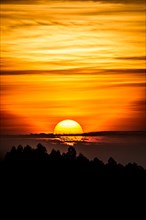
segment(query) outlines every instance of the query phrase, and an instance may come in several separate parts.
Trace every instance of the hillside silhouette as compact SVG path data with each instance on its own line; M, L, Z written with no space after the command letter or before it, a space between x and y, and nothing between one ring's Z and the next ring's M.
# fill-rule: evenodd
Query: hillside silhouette
M75 201L75 203L84 204L88 205L94 201L99 206L103 205L105 207L114 206L114 208L118 205L124 212L124 205L133 212L137 210L138 212L138 207L142 208L145 197L146 174L146 170L140 166L134 163L130 163L125 166L117 163L113 158L109 158L108 162L105 164L97 158L90 160L81 153L77 155L75 148L71 147L68 148L67 152L61 154L59 150L53 150L48 154L46 149L42 144L38 144L35 149L28 145L24 148L20 145L17 147L12 147L11 151L6 154L4 159L0 162L1 178L1 187L4 191L4 197L11 199L16 197L18 202L26 199L28 203L34 204L36 200L40 207L45 201L50 204L54 201L55 207L60 205L64 199L66 204Z

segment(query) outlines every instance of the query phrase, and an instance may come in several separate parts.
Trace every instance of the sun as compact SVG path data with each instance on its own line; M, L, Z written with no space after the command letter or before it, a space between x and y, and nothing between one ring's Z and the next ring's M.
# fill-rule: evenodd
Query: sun
M54 130L54 134L82 134L83 132L83 130L80 124L77 122L73 120L62 120L64 121L60 121L55 127Z

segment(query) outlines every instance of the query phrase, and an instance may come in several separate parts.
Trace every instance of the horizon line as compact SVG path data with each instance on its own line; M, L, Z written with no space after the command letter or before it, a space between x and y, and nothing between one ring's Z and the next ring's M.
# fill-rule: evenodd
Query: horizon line
M104 134L105 133L146 133L146 130L121 130L115 131L117 130L110 131L106 131L106 130L104 131L94 131L88 132L78 133L74 133L64 134L66 133L54 134L53 132L51 133L42 133L44 132L38 133L32 133L16 134L0 134L0 136L26 136L41 135L51 135L55 137L62 136L82 136L90 134L96 134L94 135L102 133Z

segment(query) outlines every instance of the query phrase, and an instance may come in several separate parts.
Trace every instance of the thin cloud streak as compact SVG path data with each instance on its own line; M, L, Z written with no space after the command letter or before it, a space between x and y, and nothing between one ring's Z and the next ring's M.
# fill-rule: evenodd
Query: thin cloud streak
M133 61L138 60L144 60L145 61L146 60L146 56L140 56L134 57L130 56L132 57L124 56L126 57L118 57L115 59L126 60L135 60Z
M146 71L145 69L105 69L107 70L103 69L85 68L72 68L74 69L54 70L47 71L37 70L23 70L6 71L2 71L1 70L0 75L32 75L36 74L41 75L52 75L56 74L57 76L74 75L95 75L116 74L117 76L123 74L134 74L145 75Z
M71 2L87 2L85 1L90 2L88 1L96 2L111 3L118 4L120 3L125 4L144 4L145 2L145 0L71 0ZM47 1L41 0L1 0L1 3L4 4L32 4L37 3L35 4L39 3L37 4L41 3L40 4L44 3L46 4L52 2L52 0L45 0ZM59 1L62 2L67 2L70 0L57 0L59 3Z

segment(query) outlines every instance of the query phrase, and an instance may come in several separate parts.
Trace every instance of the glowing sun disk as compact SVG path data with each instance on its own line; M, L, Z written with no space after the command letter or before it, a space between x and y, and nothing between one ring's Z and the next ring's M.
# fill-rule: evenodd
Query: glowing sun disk
M60 122L55 126L54 130L54 134L82 134L83 132L83 130L80 124L77 122L73 120L64 120Z

